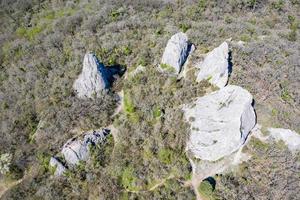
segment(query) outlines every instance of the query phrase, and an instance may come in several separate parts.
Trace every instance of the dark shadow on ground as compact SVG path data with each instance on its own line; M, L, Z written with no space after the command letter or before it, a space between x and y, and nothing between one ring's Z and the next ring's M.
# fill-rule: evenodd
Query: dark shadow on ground
M100 62L96 56L94 54L94 57L96 60L98 71L101 73L103 78L105 82L105 88L110 88L115 80L119 77L123 76L127 68L119 64L117 64L110 66L104 66L104 64Z

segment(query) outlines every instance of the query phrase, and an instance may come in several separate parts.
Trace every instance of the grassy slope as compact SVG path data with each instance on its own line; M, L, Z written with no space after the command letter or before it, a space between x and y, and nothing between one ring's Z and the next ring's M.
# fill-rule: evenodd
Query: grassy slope
M148 113L155 113L164 106L163 102L170 94L175 93L178 99L186 95L182 87L190 87L190 83L175 83L164 77L159 81L159 76L151 71L160 60L163 50L169 37L179 31L186 31L190 39L198 48L201 53L205 53L217 46L226 39L230 38L234 41L242 40L246 42L243 48L232 42L233 73L229 83L245 86L255 97L259 124L266 126L280 126L300 131L299 116L299 4L295 1L283 1L279 0L261 1L245 0L235 1L178 1L174 4L161 1L136 1L123 2L115 1L77 1L65 3L58 1L38 3L38 1L12 1L10 6L6 1L1 1L0 40L1 47L0 54L0 97L1 101L0 112L1 126L0 153L9 152L13 154L13 166L16 166L11 177L18 177L31 167L39 169L39 173L32 176L16 190L25 192L30 199L31 195L39 196L44 194L34 182L45 183L49 174L44 166L50 154L58 152L61 145L74 134L73 129L87 129L104 126L115 123L120 127L126 140L137 137L136 144L128 149L128 144L121 146L119 151L127 150L137 155L133 168L137 168L138 183L147 186L146 180L162 167L167 176L170 169L166 167L174 149L171 142L176 142L176 138L155 138L157 127ZM116 106L116 100L114 92L95 101L78 101L72 91L72 83L80 71L83 56L86 51L94 51L105 65L121 64L127 66L130 72L139 64L146 65L152 76L149 81L146 76L137 82L123 83L136 107L137 115L133 107L128 109L129 114L114 119L110 118ZM81 196L102 194L104 190L115 198L129 194L118 194L124 189L124 185L135 188L134 184L125 183L128 179L120 174L114 180L110 174L113 170L108 163L107 170L90 168L103 183L94 182L87 184L85 179L80 176L90 169L85 169L60 184L65 190L60 193L77 198ZM156 153L154 158L161 158L163 163L153 166L154 172L139 173L147 163L141 164L151 155L146 148L144 154L134 149L144 145L138 139L145 130L152 137L148 143L168 148ZM177 182L171 181L170 185L156 195L170 195L170 191L181 190ZM170 91L157 100L165 84ZM174 99L167 105L171 108L182 101ZM146 123L135 127L134 122L145 118ZM99 192L89 191L93 184L97 185ZM57 181L47 183L46 188L53 188ZM121 124L116 123L119 118L130 122ZM48 193L45 198L53 198L56 192ZM111 185L109 191L102 185L106 182ZM145 198L153 198L152 194L146 194ZM38 129L39 123L44 124L42 129ZM142 98L144 93L148 94L147 99ZM198 86L192 86L191 93ZM183 148L176 148L181 154ZM154 103L151 99L162 101ZM188 190L182 194L190 195ZM54 191L62 189L57 186ZM129 167L126 172L132 172ZM184 141L184 137L177 140ZM154 104L156 109L151 110ZM137 131L130 132L131 128ZM39 177L33 181L34 176Z

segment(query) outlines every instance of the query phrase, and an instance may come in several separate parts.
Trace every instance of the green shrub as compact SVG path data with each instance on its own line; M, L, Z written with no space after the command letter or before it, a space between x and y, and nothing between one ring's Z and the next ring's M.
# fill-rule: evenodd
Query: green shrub
M16 30L16 34L20 37L24 37L31 41L35 40L37 35L38 35L43 31L43 27L41 26L36 26L28 28L20 27Z
M40 168L44 173L49 171L50 167L49 169L49 164L51 156L45 153L41 153L39 152L37 153L37 157L38 163L39 161Z
M123 171L121 179L123 187L128 190L133 191L135 191L139 189L140 188L136 185L136 181L137 179L135 175L134 168L131 166L127 166L129 167L126 167Z
M175 69L171 66L167 64L163 63L159 65L161 66L160 67L168 72L173 73L175 72Z
M205 180L204 181L203 180L199 186L198 190L202 197L206 200L214 200L215 198L214 193L214 189L212 185L209 181Z
M289 102L293 99L292 98L287 88L283 86L281 92L281 96L282 100L287 101L285 102Z
M170 163L174 162L175 155L173 150L164 148L160 149L159 149L158 153L158 157L161 162L165 164L172 164Z
M243 41L246 42L250 42L251 40L251 36L247 34L242 34L240 38L242 42Z
M125 113L127 114L132 122L137 123L139 121L139 117L136 111L135 112L135 107L129 93L125 92L124 93L124 98L123 100Z
M207 0L199 0L198 2L198 6L202 12L203 11L206 9L207 5Z
M162 112L160 108L156 107L153 109L153 118L159 118L161 116Z
M187 24L180 24L179 27L181 31L185 33L187 30L191 28L191 25Z
M276 0L276 1L272 3L272 7L277 10L280 10L278 11L282 10L285 4L285 1L283 0Z
M251 8L254 8L256 5L257 4L257 0L247 0L247 6Z

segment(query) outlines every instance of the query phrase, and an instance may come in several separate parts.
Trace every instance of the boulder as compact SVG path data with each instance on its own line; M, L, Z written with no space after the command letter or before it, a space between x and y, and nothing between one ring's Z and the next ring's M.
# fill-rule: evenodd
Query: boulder
M119 66L116 66L106 67L101 63L99 61L95 55L91 53L87 53L84 57L82 73L79 76L75 81L73 85L73 88L77 94L78 98L93 98L94 96L98 96L101 92L102 90L107 89L110 87L116 76L117 75L121 75L124 73L124 69Z
M197 81L199 82L203 80L208 80L211 84L215 85L220 88L224 87L227 83L228 82L229 64L228 60L229 56L229 50L227 42L223 42L220 46L216 48L212 51L208 53L203 62L200 66L200 70L197 75Z
M84 57L82 73L79 75L78 79L76 79L73 85L73 89L77 92L77 96L80 98L92 98L93 95L97 95L98 94L104 89L108 87L108 84L105 77L103 75L100 70L101 68L105 68L103 64L99 63L95 55L91 53L87 53Z
M300 135L294 131L288 129L276 128L268 128L268 130L272 138L273 138L277 141L278 141L282 140L288 147L291 151L293 151L300 150Z
M238 86L230 85L208 95L198 98L192 103L183 107L185 117L189 122L191 126L190 138L187 143L187 149L197 158L210 161L215 161L236 151L245 141L249 133L256 123L256 116L252 104L252 95L246 90Z
M85 133L83 139L74 138L70 140L64 145L62 150L61 152L63 155L68 165L72 166L78 164L80 160L81 161L86 161L89 157L89 147L92 146L98 145L105 141L106 137L110 132L109 130L105 129L104 130L92 131Z
M55 176L59 176L63 175L66 170L65 166L59 161L56 158L52 157L51 158L49 164L51 167L55 168L54 176L55 174Z
M181 71L181 69L187 58L191 49L191 45L190 44L189 46L187 34L181 32L172 36L169 40L166 47L162 57L161 64L161 68L163 69L171 67L177 74Z

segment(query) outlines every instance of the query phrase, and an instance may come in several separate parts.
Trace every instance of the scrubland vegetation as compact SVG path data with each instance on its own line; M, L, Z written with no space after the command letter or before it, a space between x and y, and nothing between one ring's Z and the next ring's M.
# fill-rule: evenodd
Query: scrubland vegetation
M291 153L285 146L283 143L265 143L255 138L251 138L250 142L246 147L246 151L254 156L249 161L242 164L237 172L235 173L228 174L217 177L218 183L216 192L221 199L240 199L241 196L244 199L290 199L300 199L299 188L300 175L299 177L300 167L299 152L296 154Z
M191 168L186 156L185 145L189 127L183 118L180 106L195 97L202 96L210 85L204 82L197 84L189 80L170 77L156 70L167 41L171 35L179 31L186 32L201 53L206 53L227 39L232 38L230 43L233 66L230 84L237 84L247 89L253 94L258 115L258 122L266 126L279 126L293 129L300 132L299 110L300 106L299 89L300 66L299 59L299 26L300 2L296 0L235 0L225 1L191 0L187 1L133 0L122 1L114 0L53 1L23 0L0 0L0 118L1 122L0 135L0 154L10 153L10 170L0 177L4 181L23 180L3 194L2 199L182 199L196 199L190 187L184 187L184 182L190 178ZM216 189L212 191L204 185L200 189L217 199L239 199L243 196L247 199L299 199L297 192L299 181L299 155L294 155L282 146L258 144L253 140L246 149L254 155L248 164L242 164L238 173L215 177L217 181ZM112 123L118 130L118 142L110 138L105 146L96 148L90 160L86 163L69 170L65 177L55 178L51 176L53 171L48 166L50 156L59 152L62 145L79 131L108 126ZM126 67L129 73L139 65L145 66L146 71L128 79L120 78L112 90L93 100L83 100L76 98L71 86L82 69L83 56L88 51L93 51L106 66L120 65ZM120 86L124 91L124 111L113 117L118 99L116 92L120 91ZM242 46L236 43L240 40L246 43Z

